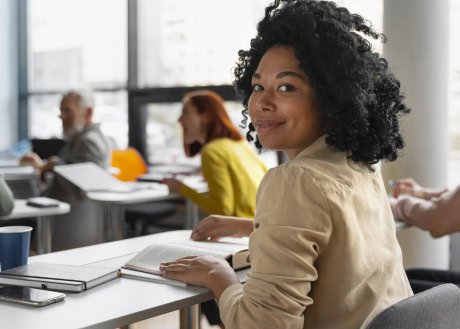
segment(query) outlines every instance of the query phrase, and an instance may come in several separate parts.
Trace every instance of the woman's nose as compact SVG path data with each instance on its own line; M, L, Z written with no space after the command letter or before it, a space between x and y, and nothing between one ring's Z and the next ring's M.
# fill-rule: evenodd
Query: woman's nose
M272 99L272 95L268 92L263 92L263 94L262 92L257 100L256 105L256 107L257 109L263 111L273 111L277 108L276 107Z

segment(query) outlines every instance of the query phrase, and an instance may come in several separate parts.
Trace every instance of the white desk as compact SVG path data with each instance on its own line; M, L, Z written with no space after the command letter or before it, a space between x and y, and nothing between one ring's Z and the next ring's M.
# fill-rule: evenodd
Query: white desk
M58 329L83 328L112 328L120 327L173 311L183 309L212 299L213 295L208 289L196 287L181 287L125 278L120 278L81 293L67 293L66 301L40 308L36 308L6 303L0 303L0 322L1 328L38 329L36 328ZM64 251L29 258L29 262L43 262L82 265L118 267L131 257L131 254L139 251L154 241L171 239L172 235L178 232L168 232ZM238 272L239 279L243 280L248 270ZM187 328L192 328L191 323L182 323Z
M181 198L180 194L170 194L166 185L155 183L151 183L152 188L136 190L124 193L107 191L95 192L87 192L86 197L90 200L96 202L101 205L103 221L100 221L98 232L98 242L100 243L124 238L123 237L125 219L125 212L124 205L128 204L168 200ZM186 199L186 220L185 229L192 229L198 222L198 206L188 199ZM202 176L190 176L181 178L184 183L201 193L204 193L208 191L207 183L203 181ZM134 183L144 185L149 183Z
M20 163L19 159L15 158L0 158L0 168L7 167L15 167L20 165Z
M5 222L9 220L23 218L30 218L37 217L37 254L49 253L52 250L51 241L51 223L54 216L64 214L70 212L70 205L61 201L57 207L38 208L26 205L26 200L21 200L15 199L15 205L11 214L6 216L0 216L0 222Z
M4 177L6 181L11 180L28 180L37 179L38 181L39 175L39 171L34 168L30 166L21 166L18 165L14 166L0 167L0 172Z

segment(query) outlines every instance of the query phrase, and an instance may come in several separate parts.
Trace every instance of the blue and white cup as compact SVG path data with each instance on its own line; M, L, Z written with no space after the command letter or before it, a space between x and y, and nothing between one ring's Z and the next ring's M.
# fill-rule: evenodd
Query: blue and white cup
M4 227L0 227L0 271L4 271L8 269L27 264L28 260L32 227L26 226L6 226Z

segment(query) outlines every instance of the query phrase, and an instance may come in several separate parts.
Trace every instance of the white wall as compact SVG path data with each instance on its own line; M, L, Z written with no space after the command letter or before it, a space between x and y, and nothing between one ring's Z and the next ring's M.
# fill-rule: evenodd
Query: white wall
M18 31L17 27L18 13L18 0L0 0L0 150L6 149L17 141L17 122L18 100Z
M402 90L406 95L406 102L413 111L404 119L403 130L406 146L402 157L393 163L382 165L382 172L385 180L412 177L425 187L445 187L447 182L448 126L448 69L449 3L445 0L438 1L428 0L384 0L384 32L389 39L383 48L385 57L389 60L390 66L400 80ZM405 267L422 267L449 268L449 238L432 239L429 234L418 229L412 228L399 233L398 237L403 253Z

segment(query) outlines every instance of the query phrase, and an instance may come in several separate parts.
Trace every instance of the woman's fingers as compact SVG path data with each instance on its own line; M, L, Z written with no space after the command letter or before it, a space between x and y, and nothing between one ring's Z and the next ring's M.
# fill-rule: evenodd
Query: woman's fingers
M163 272L175 272L179 271L182 272L187 270L188 266L187 264L175 263L174 264L164 265L160 265L160 271Z
M192 232L191 237L194 240L206 240L210 237L218 226L218 222L213 218L212 217L208 217L198 224Z
M193 260L199 257L195 256L187 256L178 259L174 261L168 262L164 262L160 263L160 266L164 266L165 267L174 265L179 264L189 264L191 259L192 260Z
M399 180L397 184L393 191L393 196L397 198L400 194L406 193L410 194L412 191L414 187L413 183L409 180L407 179L405 180Z

